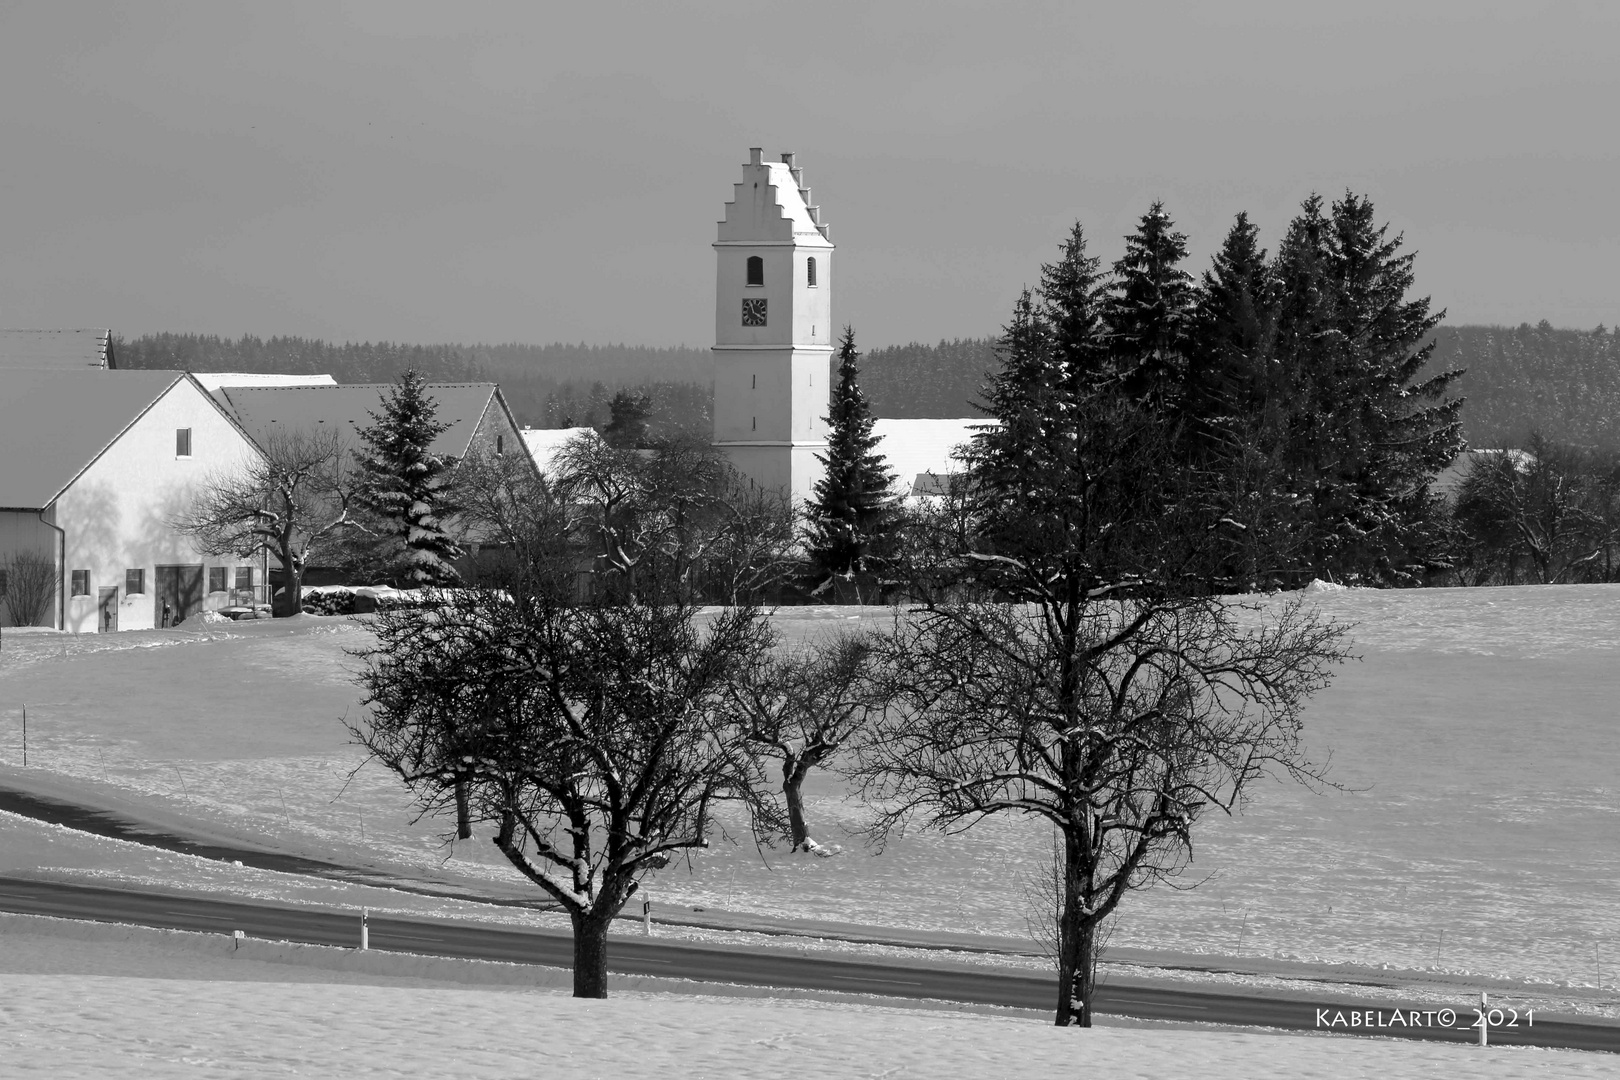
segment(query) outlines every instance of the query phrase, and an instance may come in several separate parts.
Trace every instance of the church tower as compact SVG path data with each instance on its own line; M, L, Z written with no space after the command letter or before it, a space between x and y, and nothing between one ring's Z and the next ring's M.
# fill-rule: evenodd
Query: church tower
M718 227L714 393L714 443L741 473L763 489L781 491L798 503L808 499L823 467L815 455L825 453L830 367L834 338L830 299L832 243L792 153L783 153L781 163L763 161L761 148L750 149L750 160Z

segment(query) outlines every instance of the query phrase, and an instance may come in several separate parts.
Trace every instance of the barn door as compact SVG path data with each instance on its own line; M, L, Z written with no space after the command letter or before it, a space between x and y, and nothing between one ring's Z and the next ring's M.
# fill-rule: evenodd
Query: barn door
M155 566L156 595L155 599L154 626L163 627L163 612L166 604L170 613L168 625L174 627L201 610L204 593L204 565Z
M99 630L103 632L115 632L118 628L117 622L118 608L118 588L103 587L98 590Z

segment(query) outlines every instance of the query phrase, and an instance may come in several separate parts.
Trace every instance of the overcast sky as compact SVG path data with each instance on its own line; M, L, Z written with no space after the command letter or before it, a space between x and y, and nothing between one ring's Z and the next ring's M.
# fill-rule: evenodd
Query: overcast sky
M1249 210L1270 248L1306 194L1365 193L1417 255L1418 286L1457 323L1540 321L1585 329L1620 317L1620 3L908 3L292 3L104 4L0 0L0 327L110 326L126 336L162 330L421 342L572 341L708 345L713 339L714 229L751 146L796 151L837 245L835 319L853 324L863 347L997 332L1015 296L1078 218L1108 261L1151 200L1163 198L1203 266L1237 211Z

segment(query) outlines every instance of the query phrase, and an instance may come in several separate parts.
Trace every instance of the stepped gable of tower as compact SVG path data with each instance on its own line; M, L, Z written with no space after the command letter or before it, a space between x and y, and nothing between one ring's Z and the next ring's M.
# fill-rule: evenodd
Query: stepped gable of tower
M802 246L831 246L829 226L820 220L820 208L811 203L811 189L804 185L803 169L793 163L794 154L784 152L782 162L765 162L760 148L750 148L751 161L744 166L744 180L734 185L734 198L726 206L726 218L719 223L718 241L771 241Z

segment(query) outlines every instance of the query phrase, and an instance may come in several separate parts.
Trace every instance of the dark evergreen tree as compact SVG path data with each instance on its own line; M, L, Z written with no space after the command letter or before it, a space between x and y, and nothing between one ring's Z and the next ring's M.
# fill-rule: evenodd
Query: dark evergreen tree
M363 474L358 502L372 515L377 532L387 540L384 555L398 579L411 586L446 585L460 580L452 563L463 554L454 539L444 530L443 519L453 511L446 494L446 473L453 461L430 450L434 441L448 426L436 420L436 406L420 373L408 370L383 397L381 412L370 412L373 424L359 433L365 446L354 452Z
M1305 509L1311 545L1310 573L1386 583L1419 583L1426 573L1443 568L1447 557L1437 546L1440 516L1428 489L1429 480L1461 452L1460 399L1446 396L1459 371L1452 370L1418 378L1433 350L1432 334L1444 313L1431 313L1429 298L1409 299L1414 255L1400 252L1403 237L1387 238L1387 227L1376 224L1371 201L1348 192L1324 218L1319 197L1307 199L1279 251L1275 272L1280 287L1277 352L1290 399L1287 455L1292 484Z
M1192 277L1180 267L1187 254L1187 237L1177 230L1161 202L1155 201L1140 221L1137 231L1126 238L1126 253L1113 267L1114 274L1106 309L1110 351L1127 393L1139 400L1172 405L1185 377L1185 356L1194 291Z
M818 590L839 578L854 581L878 569L887 539L898 517L893 491L894 476L878 448L879 439L873 432L873 417L859 385L858 353L852 328L846 327L838 350L838 380L830 405L827 454L817 456L825 467L824 475L815 483L807 511L810 529L809 554L820 580Z
M1241 212L1200 280L1192 312L1186 378L1180 406L1194 450L1202 459L1229 455L1248 440L1258 442L1279 389L1271 373L1276 320L1276 295L1265 250L1259 246L1258 228Z
M1105 276L1099 272L1100 260L1088 255L1082 225L1077 221L1061 248L1061 258L1055 263L1042 266L1040 291L1040 314L1049 334L1054 357L1063 367L1061 378L1082 385L1102 386L1115 376L1103 331L1103 312L1107 301Z
M609 405L610 419L601 432L603 439L612 447L623 449L647 448L650 444L649 419L652 406L648 394L620 389L615 393Z

